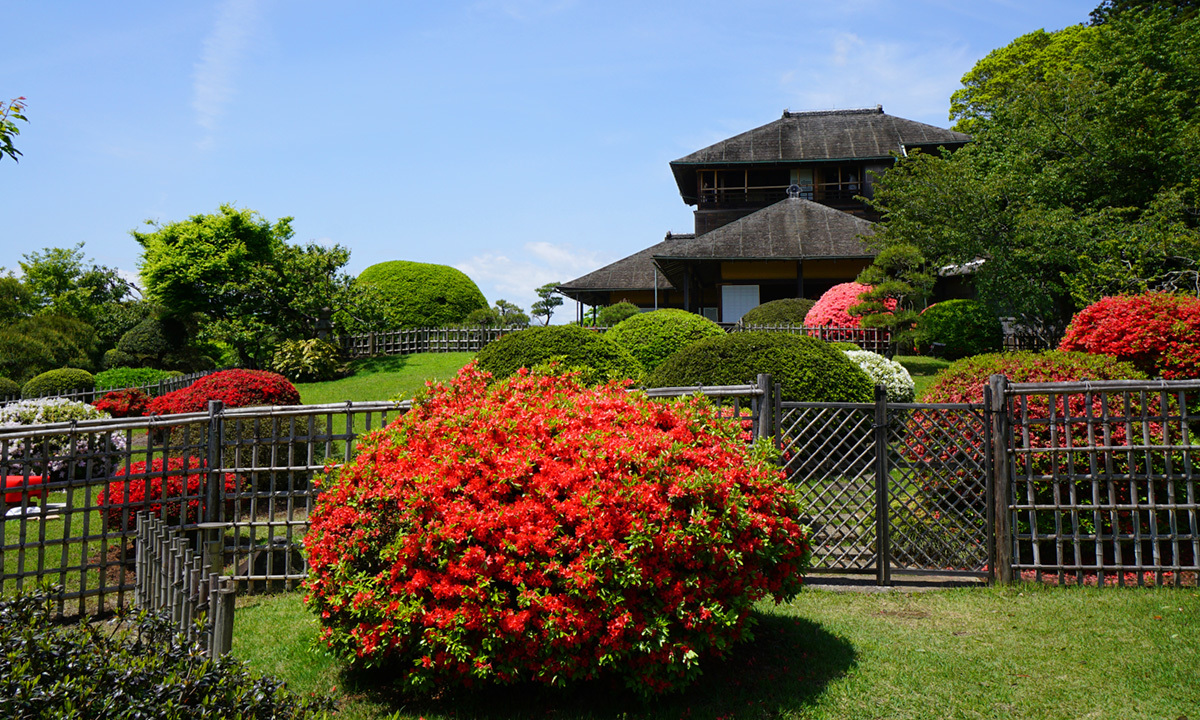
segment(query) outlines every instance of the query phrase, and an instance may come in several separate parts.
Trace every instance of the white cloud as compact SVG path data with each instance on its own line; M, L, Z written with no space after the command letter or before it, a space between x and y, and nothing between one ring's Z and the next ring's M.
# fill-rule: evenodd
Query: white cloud
M568 281L597 269L611 261L593 250L581 250L570 245L539 241L525 243L522 255L516 259L500 253L483 253L453 266L473 279L492 303L501 298L516 303L526 310L538 299L535 289L547 283ZM565 308L554 315L554 322L564 322L573 318L574 308Z
M200 61L196 65L193 77L193 107L197 114L197 122L206 132L202 145L211 144L218 122L235 93L237 71L259 15L257 0L224 0L219 9L218 16L211 33L206 37Z

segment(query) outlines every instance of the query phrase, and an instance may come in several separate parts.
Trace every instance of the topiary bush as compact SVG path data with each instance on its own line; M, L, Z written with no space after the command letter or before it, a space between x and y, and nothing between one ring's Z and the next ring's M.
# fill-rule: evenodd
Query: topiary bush
M1165 379L1187 379L1200 377L1200 299L1164 293L1150 293L1142 295L1107 297L1085 308L1073 317L1059 349L1112 356L1131 363L1147 374Z
M187 718L191 720L221 720L228 717L249 720L300 720L317 717L333 708L330 699L302 698L287 691L282 682L268 676L251 675L247 665L227 654L213 661L206 658L198 645L177 634L168 617L143 614L124 616L119 626L107 627L98 623L63 623L54 617L63 600L60 589L0 599L0 703L5 717L14 720L41 718L104 718L108 720L142 720L148 718Z
M966 299L956 299L941 302L926 308L918 317L915 327L915 342L921 353L953 360L1000 350L1003 346L1003 328L998 318L983 302ZM940 344L936 349L933 344Z
M804 325L808 313L813 308L817 301L805 298L785 298L767 302L754 307L741 317L741 324L748 327L759 325L771 326L776 325Z
M870 291L873 287L853 282L849 282L833 286L821 296L807 314L803 324L808 326L851 327L861 327L861 318L850 314L847 309L861 303L859 297L862 293ZM893 298L884 303L890 309L895 307L896 302Z
M474 282L461 271L449 266L397 260L380 263L366 268L358 277L358 281L376 287L387 304L382 310L390 328L444 327L462 323L472 311L489 307L487 301Z
M597 314L596 324L600 327L611 328L628 318L637 315L641 313L641 309L636 305L627 301L621 301L621 302L601 308Z
M271 364L271 369L295 382L314 382L334 379L345 374L347 367L339 347L325 340L314 338L306 340L288 340L283 342L275 352Z
M648 693L667 691L695 679L701 658L724 655L747 632L754 602L772 593L779 600L798 592L810 557L808 531L798 521L800 506L766 453L750 451L739 425L701 398L656 403L615 383L589 389L575 377L523 373L489 385L487 376L469 364L448 386L438 385L415 408L363 442L357 459L324 481L305 543L309 559L308 602L322 624L321 636L333 650L359 666L380 667L406 687L431 693L456 684L533 682L559 686L617 672L633 688Z
M693 343L670 357L645 379L646 387L680 387L702 385L753 384L759 373L771 373L774 382L781 383L783 400L826 402L871 402L873 398L873 382L841 352L814 338L783 333L763 332L744 332L712 337Z
M107 369L126 367L132 367L138 363L138 359L134 356L124 352L116 348L113 348L106 351L103 356L101 366Z
M21 385L6 377L0 377L0 399L19 397L21 389Z
M844 354L877 385L881 385L885 388L888 400L897 403L912 403L915 397L915 384L909 372L899 363L874 352L858 350L843 350Z
M47 371L31 379L22 386L21 391L22 398L32 398L66 394L79 391L88 391L94 389L95 385L94 376L85 370L74 368L61 368Z
M479 367L497 379L509 377L522 368L529 368L551 361L557 361L568 367L586 370L596 380L639 378L643 372L639 363L627 350L598 332L578 326L554 326L532 327L507 335L485 347L477 356Z
M199 379L187 387L151 399L146 412L151 415L201 412L206 410L210 400L221 400L226 408L233 408L270 405L301 405L299 393L293 384L281 375L267 371L238 369L217 372Z
M700 315L679 309L662 309L628 317L607 331L604 336L625 348L647 371L652 371L671 355L695 341L725 334L724 330L716 323Z
M164 465L163 457L156 457L148 464L145 460L132 463L128 469L121 467L113 474L114 480L95 497L104 517L107 529L129 531L135 529L137 513L145 511L173 525L194 524L203 520L207 471L205 461L190 457L168 457ZM227 472L224 476L226 515L233 512L233 496L238 492L238 481L235 475Z
M100 389L122 389L134 387L151 385L178 374L177 372L145 367L134 367L124 366L110 368L95 375L95 388Z

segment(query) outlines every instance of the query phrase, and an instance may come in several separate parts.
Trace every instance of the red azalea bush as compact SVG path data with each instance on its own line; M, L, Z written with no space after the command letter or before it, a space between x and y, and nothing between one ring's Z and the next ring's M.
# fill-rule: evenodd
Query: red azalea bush
M1145 373L1166 379L1186 379L1200 377L1200 299L1164 293L1148 293L1143 295L1107 297L1085 308L1074 316L1060 345L1060 349L1107 355L1132 363Z
M108 413L114 418L137 417L145 415L150 398L143 391L133 388L109 392L92 405L98 409Z
M852 282L837 284L824 293L806 315L804 322L805 326L860 327L861 321L860 317L849 314L848 309L861 303L859 296L871 290L873 286ZM892 311L896 305L895 299L889 299L885 304Z
M182 517L186 525L203 520L205 463L196 457L167 457L165 473L163 458L157 457L148 465L146 461L134 462L127 471L122 467L112 476L116 479L97 495L96 501L101 508L108 528L135 529L137 512L147 511L162 518L169 523L179 523ZM232 474L225 474L226 514L233 512L233 496L238 490L237 477Z
M662 692L693 679L700 656L720 656L747 634L752 604L769 593L783 599L799 591L810 556L808 529L799 523L800 506L765 453L750 449L738 422L699 398L665 403L627 392L619 382L589 389L575 377L520 373L493 385L472 363L447 386L436 385L415 408L363 442L358 458L325 481L306 541L310 570L307 602L321 617L323 640L361 666L386 666L405 686L418 690L483 682L510 683L529 680L557 686L614 671L641 692Z
M226 408L272 405L298 405L301 401L296 387L282 375L266 371L238 369L222 371L203 377L187 387L155 398L148 403L147 414L153 415L200 412L206 410L208 400L222 400Z

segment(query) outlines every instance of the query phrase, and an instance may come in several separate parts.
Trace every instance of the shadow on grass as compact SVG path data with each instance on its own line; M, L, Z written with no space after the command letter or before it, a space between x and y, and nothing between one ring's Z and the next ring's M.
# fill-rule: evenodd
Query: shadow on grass
M625 718L642 717L760 719L798 711L815 704L829 683L847 673L856 663L856 652L849 642L828 632L817 623L801 618L759 614L754 640L740 645L727 659L707 662L699 679L687 690L647 700L628 690L615 678L583 683L562 690L529 684L447 693L432 699L412 699L386 687L386 671L349 673L344 679L344 691L380 705L383 711L415 716L440 716L464 718Z
M398 372L402 370L410 363L412 355L390 355L361 358L351 361L349 375L370 374L385 372Z

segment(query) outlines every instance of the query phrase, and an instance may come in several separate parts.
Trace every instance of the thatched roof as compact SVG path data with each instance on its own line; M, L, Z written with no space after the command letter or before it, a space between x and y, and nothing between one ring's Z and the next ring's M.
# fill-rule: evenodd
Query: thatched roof
M785 111L780 119L705 148L672 162L671 167L685 201L693 202L696 189L695 172L700 166L708 168L749 164L795 165L853 160L882 160L890 158L892 153L904 153L915 146L933 150L940 146L955 148L968 142L971 137L965 134L885 114L881 106L870 109L793 112Z
M798 260L818 258L869 258L875 255L858 237L874 233L874 223L816 202L798 198L788 198L709 232L658 250L651 255L668 279L677 278L685 265L698 260Z
M653 256L659 252L669 252L678 244L693 239L694 234L668 233L663 241L578 278L561 284L556 288L563 294L587 304L597 304L587 298L597 299L592 294L599 293L654 289L656 276L659 290L667 290L675 288L654 265Z

